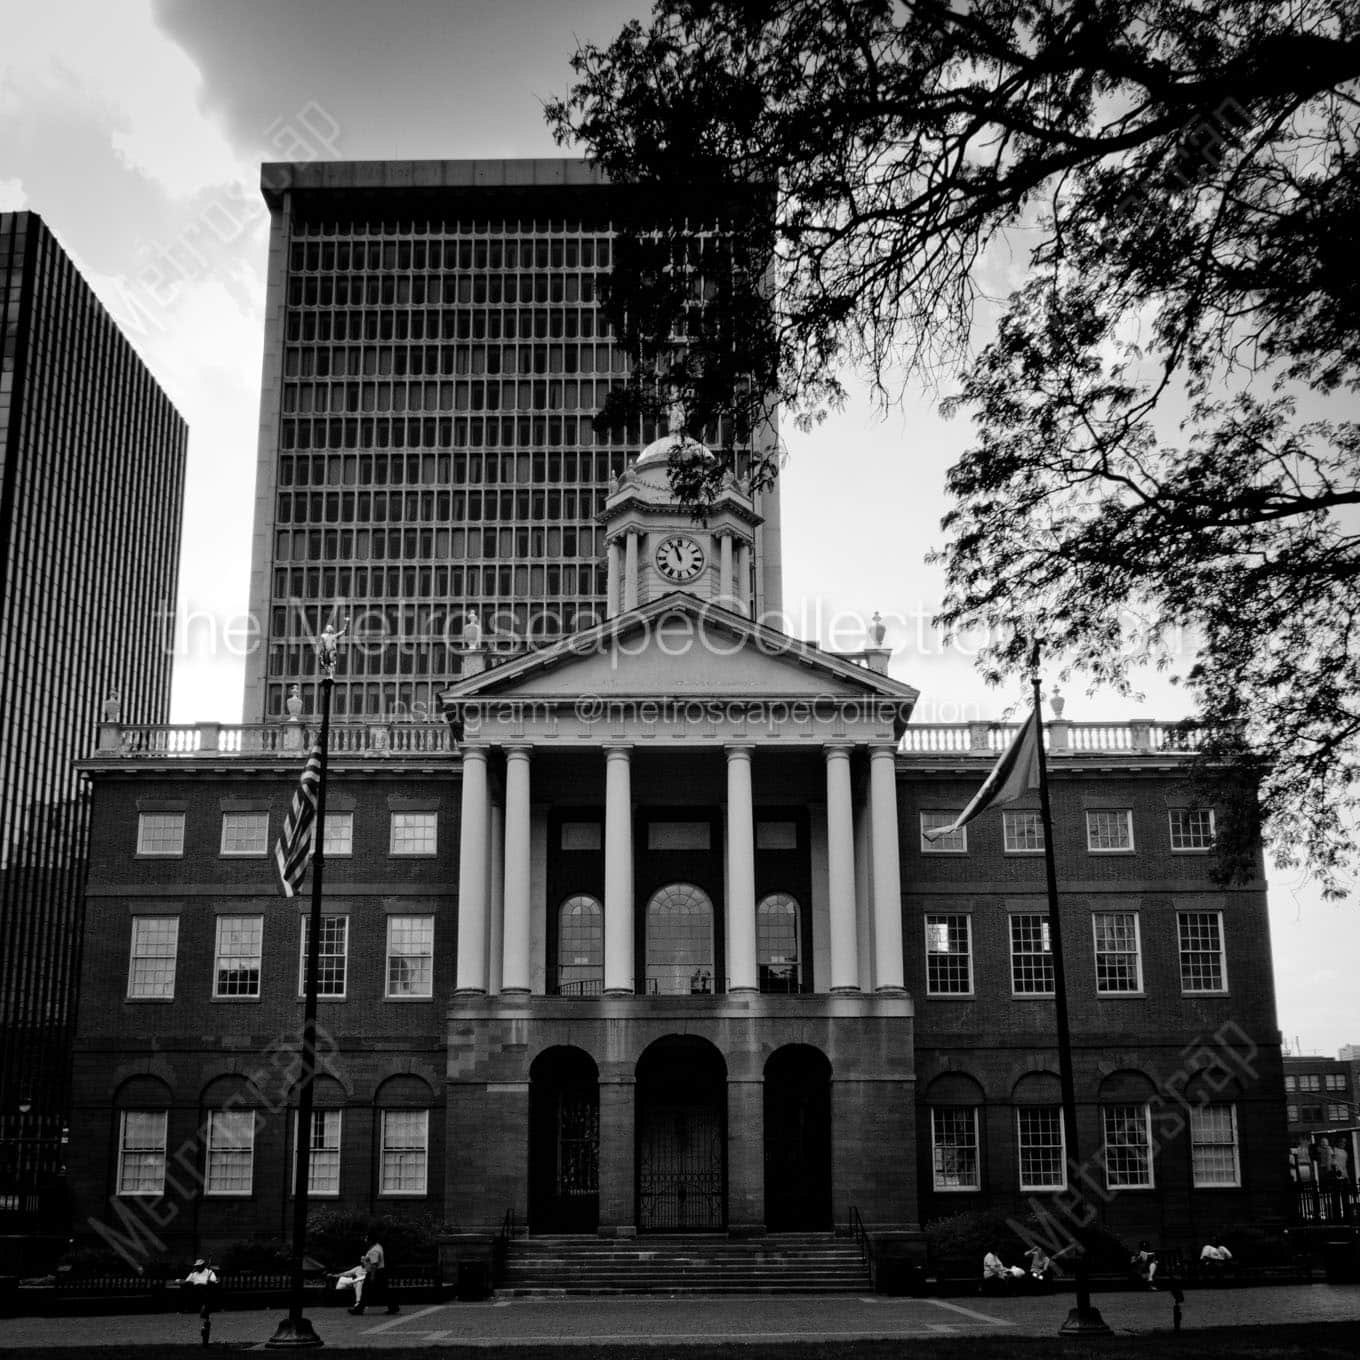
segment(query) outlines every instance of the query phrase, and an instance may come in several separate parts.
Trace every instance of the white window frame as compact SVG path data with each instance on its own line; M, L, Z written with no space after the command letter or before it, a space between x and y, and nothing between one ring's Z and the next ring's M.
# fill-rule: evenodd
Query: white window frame
M431 811L393 811L390 815L389 855L404 857L430 857L438 854L438 813Z
M343 1000L347 997L348 971L348 915L327 913L321 918L323 927L319 963L318 998L330 1001ZM306 974L310 919L309 915L300 913L298 995L304 998L306 991ZM321 984L325 977L324 966L326 959L336 957L340 958L342 983L338 991L322 990ZM326 928L328 923L340 922L342 937L338 954L327 952Z
M1067 1188L1067 1168L1065 1138L1065 1125L1061 1105L1021 1105L1016 1107L1016 1149L1019 1184L1020 1191L1061 1191ZM1058 1136L1058 1160L1061 1171L1061 1181L1053 1183L1026 1182L1024 1124L1025 1116L1043 1112L1055 1119ZM1050 1142L1031 1144L1034 1148L1050 1149L1055 1145Z
M1088 809L1085 813L1087 849L1090 854L1129 854L1135 851L1132 809L1103 808L1101 809ZM1104 818L1114 816L1123 816L1127 839L1127 844L1100 846L1093 844L1093 818Z
M1051 947L1051 930L1049 914L1045 911L1018 911L1008 914L1008 925L1012 995L1021 998L1052 998L1054 994L1053 958ZM1048 960L1049 984L1047 989L1023 989L1018 986L1017 963L1022 959ZM1015 933L1016 923L1022 919L1037 920L1041 923L1040 932L1040 949L1036 951L1028 950L1017 950Z
M141 857L170 858L183 857L184 851L186 814L182 812L143 812L138 814L137 855Z
M128 1109L120 1111L116 1194L120 1197L163 1196L165 1181L168 1112L164 1110L142 1110ZM133 1119L145 1119L151 1121L150 1135L158 1134L159 1138L133 1144L129 1140L129 1122ZM131 1168L132 1159L138 1159L136 1174Z
M966 854L968 849L967 840L968 829L966 825L947 836L934 841L928 840L925 835L926 831L949 825L960 815L960 811L921 811L919 815L920 845L922 853L937 854Z
M1044 842L1042 816L1040 810L1022 809L1002 809L1003 838L1003 853L1027 855L1044 853ZM1037 844L1016 844L1022 839L1018 832L1018 823L1021 818L1026 819L1025 825L1027 829L1023 838L1027 842L1030 838L1028 829L1032 827L1037 837Z
M1231 1102L1212 1102L1201 1106L1191 1106L1190 1124L1192 1185L1196 1188L1238 1188L1241 1184L1240 1144L1237 1118L1236 1104ZM1232 1156L1232 1179L1209 1179L1202 1175L1199 1154L1201 1149L1212 1150L1230 1147ZM1202 1136L1202 1124L1210 1111L1226 1111L1228 1115L1230 1142L1208 1139Z
M253 1194L254 1153L257 1124L255 1109L217 1109L207 1111L204 1132L204 1165L203 1196L217 1198L250 1198ZM241 1143L227 1136L228 1130L248 1130L250 1135ZM240 1178L237 1167L245 1166L244 1181ZM225 1139L218 1145L218 1138Z
M262 994L263 915L221 915L216 918L213 970L213 996L214 1000L258 1001ZM223 974L232 971L244 971L240 968L233 970L223 966L227 960L248 960L254 959L255 983L253 992L222 990ZM241 923L253 924L255 937L255 951L253 955L244 952L224 953L224 932L234 929Z
M404 1000L427 1000L433 997L433 969L434 915L422 914L418 915L393 915L386 918L386 952L384 977L385 981L384 994L387 999ZM394 990L394 963L413 959L425 961L424 976L425 990ZM420 943L427 946L419 952L405 950L394 952L394 933L411 929L412 923L419 923L424 938Z
M932 1180L933 1190L942 1193L975 1193L981 1190L979 1125L978 1108L974 1106L944 1106L931 1106ZM952 1142L941 1142L937 1116L968 1115L971 1123L971 1145ZM972 1154L972 1182L967 1184L959 1170L947 1171L942 1166L945 1154L956 1154L960 1151Z
M1326 1073L1324 1077L1324 1090L1328 1092L1345 1093L1348 1088L1345 1073Z
M352 811L328 812L325 818L325 831L323 841L323 854L326 859L341 857L353 857L353 837L354 815Z
M379 1197L422 1197L427 1195L429 1150L429 1109L384 1109L380 1114ZM404 1119L418 1115L419 1140L394 1145L389 1138L389 1120L398 1117ZM419 1167L419 1188L401 1186L408 1165ZM419 1159L407 1163L402 1158Z
M1178 958L1182 995L1222 995L1229 992L1225 934L1222 910L1178 910L1177 915ZM1187 949L1185 931L1189 917L1215 918L1216 924L1219 985L1208 987L1193 987L1188 985L1187 956L1209 958L1213 951L1203 948Z
M1105 997L1129 997L1144 995L1144 982L1141 955L1141 929L1138 910L1103 909L1092 913L1093 966L1096 996ZM1099 921L1105 917L1131 917L1133 922L1133 951L1101 950L1099 931ZM1115 988L1101 985L1100 960L1103 953L1113 958L1133 958L1135 977L1134 986Z
M926 995L930 997L953 998L974 996L974 976L972 952L971 914L962 912L928 912L924 919L926 978ZM931 958L952 959L961 957L966 961L967 977L967 989L937 989L932 986ZM944 928L946 942L952 942L952 931L958 922L962 922L966 948L962 951L935 949L931 932Z
M1345 1104L1327 1104L1326 1109L1326 1118L1328 1122L1344 1122L1350 1119L1349 1106Z
M1297 1089L1297 1078L1293 1075L1286 1075L1284 1078L1284 1088L1286 1092L1295 1092Z
M223 857L258 858L267 856L269 845L269 815L267 811L235 811L222 813L219 854Z
M338 1198L340 1194L340 1173L343 1121L343 1111L337 1108L317 1109L312 1110L313 1136L310 1147L308 1197ZM298 1111L293 1112L293 1155L290 1179L291 1193L296 1195L299 1145L298 1136L299 1124ZM321 1127L322 1142L318 1144L315 1137L318 1123ZM323 1184L319 1179L320 1169L326 1169L326 1179Z
M1168 809L1168 823L1169 845L1173 853L1205 854L1212 851L1216 834L1216 817L1213 807L1177 807ZM1199 814L1208 814L1208 837L1204 844L1186 843L1192 820ZM1178 817L1184 820L1178 826Z
M172 915L133 916L131 922L127 992L127 1000L170 1001L174 999L177 968L179 917ZM159 933L153 928L169 926L168 938L152 939L147 937ZM156 964L161 964L158 976ZM139 977L139 964L143 966Z
M1107 1186L1109 1190L1155 1189L1155 1177L1150 1104L1146 1102L1112 1102L1101 1106L1103 1148L1102 1149ZM1113 1173L1111 1152L1114 1148L1134 1150L1141 1156L1146 1175L1140 1179L1130 1179L1122 1172ZM1125 1137L1112 1142L1112 1134L1126 1134L1136 1126L1140 1136L1136 1144Z

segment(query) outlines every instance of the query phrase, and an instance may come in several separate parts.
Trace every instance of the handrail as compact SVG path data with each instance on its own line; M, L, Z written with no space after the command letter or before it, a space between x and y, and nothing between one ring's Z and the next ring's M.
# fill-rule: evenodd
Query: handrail
M491 1283L494 1288L502 1284L505 1277L509 1245L514 1229L513 1206L507 1209L499 1231L493 1243L492 1260L492 1278Z
M871 1287L877 1289L877 1267L875 1250L872 1241L865 1228L858 1208L852 1205L849 1209L849 1226L859 1246L862 1260L868 1272Z

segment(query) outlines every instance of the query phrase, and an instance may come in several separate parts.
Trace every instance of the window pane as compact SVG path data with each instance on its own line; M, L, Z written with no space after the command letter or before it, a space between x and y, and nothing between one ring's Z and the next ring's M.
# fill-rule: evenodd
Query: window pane
M263 917L222 917L217 919L214 995L220 997L259 997L260 987Z
M973 1190L980 1188L980 1168L978 1155L977 1112L974 1108L935 1107L932 1112L933 1182L936 1190Z
M1090 851L1111 851L1128 850L1132 848L1131 812L1126 810L1091 810L1086 812L1088 845Z
M1054 988L1054 979L1048 916L1041 914L1017 914L1010 917L1012 975L1013 991L1018 995L1052 995Z
M174 991L179 921L177 917L137 917L132 920L128 997L138 999L173 999Z
M559 910L558 959L558 992L562 995L599 995L603 988L603 919L602 904L596 898L586 895L576 895L563 902Z
M799 989L799 904L794 897L786 893L774 893L762 899L756 908L757 955L760 991L764 993L796 993Z
M970 925L967 914L927 915L926 920L927 994L964 994L972 992L971 977Z
M1183 912L1178 914L1180 965L1182 988L1188 992L1218 992L1226 989L1222 946L1221 914L1217 912Z
M120 1139L118 1181L118 1194L162 1194L164 1185L167 1114L163 1111L124 1111L120 1119Z
M1040 813L1035 811L1017 811L1003 810L1003 827L1004 849L1009 852L1031 852L1042 851L1044 847L1043 829Z
M380 1193L386 1195L424 1194L426 1190L428 1111L382 1111L382 1127Z
M254 1111L209 1111L206 1138L205 1194L248 1195L252 1192L255 1119Z
M706 893L693 884L679 883L662 888L649 901L646 913L646 976L648 993L668 995L712 993L715 989L713 969L713 906Z
M157 814L139 813L137 854L179 856L183 854L185 819L184 812Z
M1025 1190L1065 1188L1066 1179L1061 1107L1021 1107L1017 1110L1020 1175L1020 1189Z
M1191 1125L1193 1180L1195 1187L1238 1186L1239 1176L1235 1105L1225 1104L1191 1108Z
M221 850L222 855L263 856L268 852L268 814L264 812L226 813L222 817Z
M343 997L346 993L347 954L347 934L348 918L344 916L323 916L318 964L318 997ZM300 995L305 994L307 957L310 934L310 918L301 916L301 929L298 990Z
M1149 1187L1153 1186L1149 1110L1146 1104L1104 1106L1102 1110L1107 1184L1110 1188L1131 1187Z
M308 1184L310 1194L326 1196L339 1195L339 1177L342 1111L338 1110L313 1110L311 1122L312 1134L310 1142ZM294 1156L292 1180L295 1193L297 1180L297 1113L293 1112Z
M323 847L324 855L328 857L339 856L351 856L353 852L353 813L349 812L327 813L325 820L325 833Z
M1092 916L1095 946L1096 990L1103 994L1139 992L1142 988L1138 937L1137 912L1097 912Z
M391 813L390 853L394 855L431 855L437 853L437 814L432 812L414 813Z
M1211 808L1174 808L1169 810L1170 842L1172 850L1207 850L1212 848L1215 828L1214 813Z
M959 812L932 812L920 813L921 850L928 853L945 852L963 853L967 848L967 828L963 827L956 831L932 840L927 838L925 832L950 825L958 818Z
M387 995L393 997L427 997L432 996L433 916L407 917L394 916L387 919Z

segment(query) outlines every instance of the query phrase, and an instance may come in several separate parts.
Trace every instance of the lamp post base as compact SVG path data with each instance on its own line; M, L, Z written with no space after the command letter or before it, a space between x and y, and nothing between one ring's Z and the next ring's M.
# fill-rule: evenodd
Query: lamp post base
M1070 1310L1066 1320L1059 1330L1059 1335L1112 1335L1112 1330L1104 1321L1098 1309L1089 1306L1084 1309L1074 1307Z
M318 1347L324 1344L313 1328L309 1320L300 1315L295 1316L291 1314L281 1320L273 1336L265 1343L266 1347L276 1349Z

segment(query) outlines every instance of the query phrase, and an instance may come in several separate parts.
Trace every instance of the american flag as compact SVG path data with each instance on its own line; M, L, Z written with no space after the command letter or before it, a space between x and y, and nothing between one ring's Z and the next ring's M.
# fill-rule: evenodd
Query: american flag
M293 897L301 886L313 849L316 821L318 791L321 777L321 746L318 740L312 748L275 850L275 857L285 897Z

